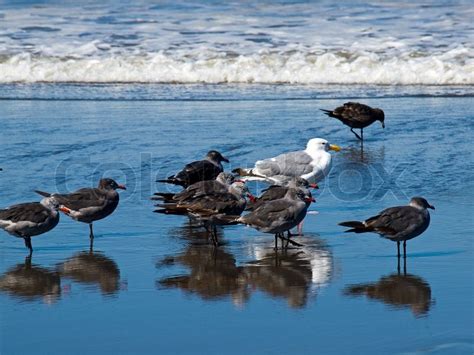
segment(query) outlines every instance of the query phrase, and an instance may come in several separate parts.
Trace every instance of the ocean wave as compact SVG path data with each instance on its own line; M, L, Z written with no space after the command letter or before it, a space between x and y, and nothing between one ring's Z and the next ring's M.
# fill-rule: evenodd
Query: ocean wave
M427 55L412 53L397 57L390 57L372 52L346 53L335 52L319 53L262 51L255 54L246 55L205 53L179 55L162 52L142 55L116 55L97 57L64 57L37 55L26 53L0 57L0 83L64 82L91 83L248 83L275 84L281 83L304 84L361 84L404 85L474 85L474 56L470 49L461 46L442 53Z

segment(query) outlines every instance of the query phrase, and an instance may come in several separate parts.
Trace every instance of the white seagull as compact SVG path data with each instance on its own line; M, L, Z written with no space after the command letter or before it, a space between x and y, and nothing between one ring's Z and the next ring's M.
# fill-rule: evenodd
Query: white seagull
M285 153L272 158L256 161L254 168L238 168L233 170L233 172L240 175L246 180L258 180L265 181L279 185L283 185L293 178L298 177L304 178L310 183L316 183L324 179L330 171L331 165L331 157L330 150L338 151L342 150L339 146L330 144L327 140L320 138L313 138L308 141L306 149L304 150Z

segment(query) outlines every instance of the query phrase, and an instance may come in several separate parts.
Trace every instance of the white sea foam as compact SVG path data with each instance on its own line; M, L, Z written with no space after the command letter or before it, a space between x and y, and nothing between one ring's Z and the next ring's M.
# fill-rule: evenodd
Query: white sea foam
M322 0L319 4L263 1L242 6L224 1L202 2L164 2L155 7L144 0L138 0L129 6L112 1L92 5L86 0L68 4L46 4L38 7L11 6L0 9L0 82L81 82L212 83L389 84L406 85L474 85L474 30L470 23L474 13L474 8L468 2L450 3L435 0L436 6L416 5L408 0L393 3L388 2L373 4L356 1L337 3Z
M251 83L350 84L445 85L474 85L474 59L464 59L469 54L467 48L457 48L448 52L433 56L423 57L385 58L373 53L364 52L352 55L348 58L334 53L317 54L309 53L263 53L230 57L207 57L201 54L200 58L185 57L181 58L161 53L138 56L124 55L90 58L63 58L17 54L0 62L0 82L8 83L15 82L108 82L175 83Z

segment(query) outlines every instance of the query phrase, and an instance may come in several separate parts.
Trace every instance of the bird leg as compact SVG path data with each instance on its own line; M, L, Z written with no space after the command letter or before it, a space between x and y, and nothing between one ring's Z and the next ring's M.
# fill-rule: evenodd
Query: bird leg
M404 266L403 264L404 268L404 275L406 276L407 271L406 270L406 258L404 258Z
M275 235L275 243L274 250L277 251L278 249L278 238L279 234L277 232Z
M397 241L397 248L398 252L397 253L397 257L400 258L400 241Z
M297 231L299 236L303 236L303 228L304 220L300 222L297 226Z
M403 244L404 255L404 259L406 259L406 241L404 241Z
M212 227L212 230L213 240L214 246L216 246L217 248L218 244L217 229L217 228L214 224Z
M289 244L293 245L294 246L301 247L305 246L304 245L297 242L291 239L285 237L283 233L282 233L280 238L282 239L282 248L283 246L283 241L285 241Z
M363 142L363 128L361 128L361 139Z
M24 237L25 246L29 249L30 253L29 254L30 258L33 252L33 250L31 242L31 237L27 236L28 237Z
M89 236L92 241L94 239L93 226L91 222L89 225L90 233L90 235Z
M353 129L354 128L351 128L351 132L360 140L364 140L361 138L362 137L358 135Z

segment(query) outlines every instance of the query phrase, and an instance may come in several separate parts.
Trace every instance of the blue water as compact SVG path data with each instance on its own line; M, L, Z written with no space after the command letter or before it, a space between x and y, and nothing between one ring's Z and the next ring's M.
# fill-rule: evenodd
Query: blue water
M95 224L96 239L93 253L89 252L88 227L61 216L60 224L49 233L33 238L34 253L31 266L25 264L26 250L21 240L0 233L0 284L14 285L0 290L0 350L1 354L50 353L293 353L473 353L473 199L472 108L474 101L467 89L368 86L350 87L311 86L99 85L39 84L0 86L1 150L0 206L39 199L33 189L63 192L94 185L101 176L109 176L127 185L117 210L108 218ZM241 226L229 226L218 233L223 245L216 251L206 243L205 232L191 226L185 217L154 214L150 197L155 191L173 189L155 182L155 178L167 176L212 148L219 150L232 161L225 168L251 165L255 160L304 147L310 137L323 137L345 149L333 155L334 168L316 193L316 201L304 224L303 248L274 253L272 237ZM368 217L388 206L403 204L413 195L424 195L436 208L428 231L408 243L407 276L397 274L396 244L373 235L347 235L337 223L344 220ZM321 114L318 108L332 108L354 97L385 110L386 129L374 124L364 132L366 140L363 148L347 128ZM355 286L377 288L369 296L349 294ZM253 191L263 186L249 185Z
M471 1L394 2L334 1L263 1L248 3L218 1L108 1L6 0L0 4L0 207L39 199L33 189L64 192L95 185L102 176L111 177L128 186L114 215L95 224L96 239L93 251L89 250L88 227L63 216L57 228L33 239L34 254L30 263L23 242L0 231L0 354L79 354L90 353L229 354L400 353L473 354L474 350L473 160L474 8ZM154 192L179 190L154 181L173 174L186 163L201 158L209 149L217 149L230 159L227 169L252 165L257 160L300 148L312 137L322 137L344 148L333 156L333 170L321 185L304 225L304 236L297 238L305 247L274 252L273 237L238 225L219 230L220 248L209 246L205 232L181 216L155 215L150 197ZM346 235L337 222L368 217L389 206L405 204L414 195L422 195L435 206L427 232L408 243L407 266L397 264L396 244L373 235ZM347 101L359 101L385 110L386 130L375 124L366 130L363 149L348 128L320 113L319 108L333 108ZM264 185L251 183L249 188L256 194Z

